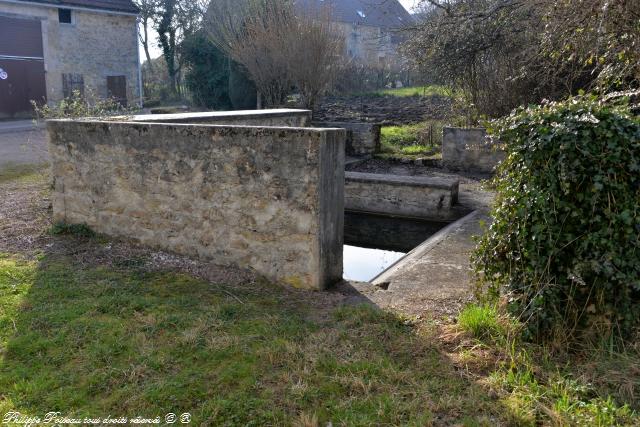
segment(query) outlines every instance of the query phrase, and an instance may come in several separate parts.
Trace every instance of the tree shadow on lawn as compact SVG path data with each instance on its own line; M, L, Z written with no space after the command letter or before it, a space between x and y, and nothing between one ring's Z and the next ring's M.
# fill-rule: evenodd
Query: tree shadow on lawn
M308 293L306 298L295 300L300 292L265 284L246 286L215 285L187 275L171 272L152 272L130 265L118 268L95 265L80 266L73 257L50 253L35 261L0 254L0 415L13 411L40 417L53 410L71 417L162 417L169 413L190 413L194 425L323 425L330 421L335 425L500 425L506 410L479 386L461 375L435 344L435 329L424 324L419 325L366 304L329 306L314 303L317 293Z

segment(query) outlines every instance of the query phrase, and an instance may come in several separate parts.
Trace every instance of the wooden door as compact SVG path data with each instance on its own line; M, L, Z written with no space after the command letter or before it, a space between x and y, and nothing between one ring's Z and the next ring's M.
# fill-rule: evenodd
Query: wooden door
M107 83L108 97L113 98L119 102L123 107L127 106L126 76L108 76L107 79Z
M39 20L31 19L11 18L0 16L0 118L13 117L32 113L31 101L42 103L46 102L46 91L41 24Z

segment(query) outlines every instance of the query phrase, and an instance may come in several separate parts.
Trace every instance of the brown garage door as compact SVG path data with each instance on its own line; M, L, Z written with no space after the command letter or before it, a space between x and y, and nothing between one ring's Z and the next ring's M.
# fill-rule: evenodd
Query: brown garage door
M31 99L41 104L46 102L46 95L44 62L35 60L5 60L0 58L0 102L0 117L15 117L32 111Z
M41 103L46 101L46 90L41 25L40 20L8 18L0 16L0 117L13 117L32 111L31 100Z

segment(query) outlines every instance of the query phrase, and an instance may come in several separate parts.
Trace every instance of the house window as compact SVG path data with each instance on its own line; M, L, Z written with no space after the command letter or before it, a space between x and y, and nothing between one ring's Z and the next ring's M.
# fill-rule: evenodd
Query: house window
M61 23L67 24L71 24L72 22L72 11L69 9L58 9L59 21Z
M64 98L70 98L77 93L80 97L84 96L84 79L82 74L76 74L71 73L62 75L63 83L63 94Z

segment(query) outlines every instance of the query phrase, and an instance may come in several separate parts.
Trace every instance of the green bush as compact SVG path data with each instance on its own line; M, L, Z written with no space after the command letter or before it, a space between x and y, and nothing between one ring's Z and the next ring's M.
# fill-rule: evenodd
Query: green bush
M481 239L473 259L481 281L492 293L508 297L509 307L526 324L531 337L542 339L558 338L559 332L564 338L628 336L637 330L640 319L640 121L623 108L603 105L592 98L576 98L565 102L518 109L508 117L493 123L490 129L505 145L509 156L499 168L494 184L497 190L497 199L492 214L494 220L488 231Z
M231 108L231 102L229 98L229 60L222 52L213 45L204 32L198 32L185 39L181 46L183 58L188 67L185 76L185 83L192 95L196 105L210 109L227 110Z

